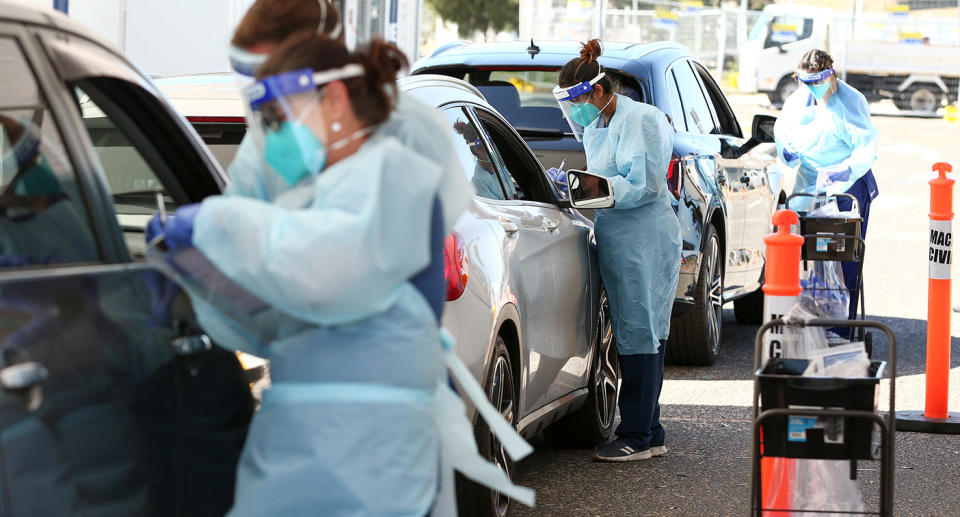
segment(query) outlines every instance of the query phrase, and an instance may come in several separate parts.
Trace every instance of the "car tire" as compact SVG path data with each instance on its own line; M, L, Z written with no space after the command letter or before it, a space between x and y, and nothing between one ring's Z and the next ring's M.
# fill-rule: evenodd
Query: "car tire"
M935 114L941 103L941 95L937 86L930 84L922 83L912 85L904 91L899 94L894 100L897 108L903 111L910 111L929 114Z
M772 103L781 105L786 102L787 99L798 87L797 81L790 76L782 78L778 84L777 88L773 94L768 94Z
M760 325L763 321L764 295L762 288L750 294L734 300L734 311L737 323L743 325Z
M706 366L714 364L718 355L722 326L723 263L721 259L723 255L715 228L710 224L704 234L704 245L694 300L696 305L693 309L672 321L670 334L665 359L672 364Z
M613 333L608 299L604 290L600 295L593 358L591 365L587 400L583 406L544 429L544 436L552 444L563 447L576 448L592 448L608 440L613 431L620 375L619 355Z
M484 387L491 402L511 425L515 425L517 417L517 392L512 361L504 339L499 335L496 340L491 366ZM462 517L504 517L509 513L512 502L507 496L497 493L458 474L457 483L458 514ZM479 454L505 471L512 480L515 474L515 465L483 419L478 417L475 433Z

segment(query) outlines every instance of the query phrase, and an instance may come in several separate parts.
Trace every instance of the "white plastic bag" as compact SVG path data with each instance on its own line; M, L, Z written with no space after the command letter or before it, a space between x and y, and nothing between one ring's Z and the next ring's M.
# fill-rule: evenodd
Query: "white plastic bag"
M815 308L814 312L818 318L836 319L845 320L849 318L850 294L845 285L840 262L832 261L814 261L809 263L811 268L806 271L806 277L801 279L802 292L800 298L808 307Z
M792 508L799 510L846 512L863 512L865 508L860 491L855 480L850 480L850 462L846 460L819 460L797 459L795 463L795 481ZM825 513L817 515L838 516L848 515L848 513ZM808 514L795 511L794 515L806 515Z

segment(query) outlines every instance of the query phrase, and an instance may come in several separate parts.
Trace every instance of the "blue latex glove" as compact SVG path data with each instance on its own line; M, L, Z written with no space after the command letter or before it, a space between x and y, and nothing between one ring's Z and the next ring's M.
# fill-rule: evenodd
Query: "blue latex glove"
M788 165L792 164L799 159L799 154L789 147L784 147L782 154L783 159Z
M36 264L36 261L31 257L25 254L11 254L9 255L0 256L0 268L15 267L22 267Z
M551 179L557 186L560 191L565 195L569 195L567 181L567 176L564 172L559 169L554 167L547 170L547 173Z
M825 174L827 179L835 183L840 183L848 181L852 172L851 167L844 165L836 165L838 166L827 167L821 170L819 174Z
M198 203L185 205L177 209L174 215L167 217L165 226L161 221L159 214L155 214L148 223L145 230L145 237L148 243L161 233L165 234L165 243L170 250L176 250L191 247L193 243L193 229L195 220L201 205Z
M172 318L171 311L173 300L181 291L180 287L160 273L156 271L150 271L142 274L142 278L149 294L151 314L151 322L153 326L162 327L168 327L172 325Z

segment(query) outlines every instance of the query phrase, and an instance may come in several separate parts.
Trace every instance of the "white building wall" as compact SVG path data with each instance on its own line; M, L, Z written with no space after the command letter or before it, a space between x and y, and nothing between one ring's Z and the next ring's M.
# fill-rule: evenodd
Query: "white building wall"
M101 37L114 45L147 74L172 75L229 71L226 52L234 28L254 0L69 0L69 16L89 27ZM375 36L388 37L390 0L338 0L334 1L343 6L346 37L349 47ZM396 0L398 7L397 43L411 61L417 59L422 0ZM54 0L20 0L35 6L52 8Z

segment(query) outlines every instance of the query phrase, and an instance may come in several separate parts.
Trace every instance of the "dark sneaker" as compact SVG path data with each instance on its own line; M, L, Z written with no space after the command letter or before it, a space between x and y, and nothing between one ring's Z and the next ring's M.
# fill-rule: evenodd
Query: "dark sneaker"
M641 450L637 450L622 440L618 439L596 449L593 455L593 458L600 461L621 462L627 462L651 459L652 455L650 449Z
M662 456L666 454L669 450L664 446L651 446L650 449L651 455L654 457Z

